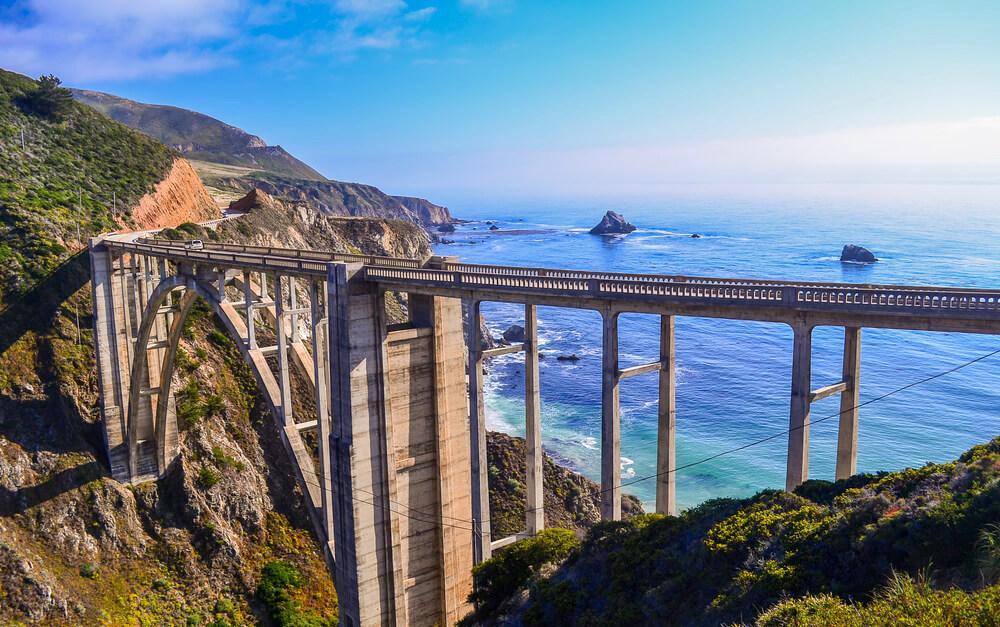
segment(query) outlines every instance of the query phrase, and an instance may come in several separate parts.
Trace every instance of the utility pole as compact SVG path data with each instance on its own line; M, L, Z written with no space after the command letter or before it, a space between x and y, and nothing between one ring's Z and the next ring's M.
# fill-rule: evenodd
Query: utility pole
M82 247L83 244L81 234L80 220L82 219L83 210L82 203L82 189L78 189L79 196L78 207L79 214L76 223L78 241Z
M22 151L26 150L25 146L24 129L23 124L20 128L20 135Z

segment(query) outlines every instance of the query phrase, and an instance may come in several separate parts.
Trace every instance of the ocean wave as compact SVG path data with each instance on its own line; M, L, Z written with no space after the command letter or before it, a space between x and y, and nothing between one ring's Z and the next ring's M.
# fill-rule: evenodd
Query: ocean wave
M622 479L630 479L636 477L636 472L634 466L635 461L622 455L620 463L620 471Z

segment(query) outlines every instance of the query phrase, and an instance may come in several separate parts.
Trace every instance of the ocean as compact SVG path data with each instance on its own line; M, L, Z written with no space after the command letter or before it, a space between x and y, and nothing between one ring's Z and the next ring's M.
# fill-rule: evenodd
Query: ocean
M652 199L618 201L469 203L451 208L457 217L474 220L446 236L455 243L435 245L437 254L455 255L468 262L612 271L774 279L1000 288L1000 187L967 185L753 187L737 190L678 186ZM687 317L676 318L677 365L677 454L680 467L785 430L788 422L792 333L786 325ZM953 459L968 448L1000 434L1000 354L861 408L858 471L890 470ZM601 325L597 312L539 307L543 448L558 462L600 481ZM1000 336L865 329L862 340L861 401L869 400L1000 348ZM787 437L783 436L678 472L676 479L678 504L684 509L715 497L745 497L765 488L783 488ZM621 383L623 483L655 474L657 376L647 374ZM524 436L523 360L514 354L490 361L486 381L487 428ZM658 352L658 319L653 315L625 314L620 321L620 364L625 367L655 360ZM843 329L817 328L813 344L813 389L840 380ZM838 421L833 418L811 426L810 478L833 479ZM595 237L587 232L608 209L620 212L639 229L624 237ZM494 336L523 319L522 306L487 302L482 309ZM872 249L881 261L867 266L839 262L839 252L847 242ZM652 511L656 484L650 478L625 487ZM839 396L813 404L812 421L839 412ZM556 361L565 352L582 357L576 362ZM484 220L495 220L501 231L491 232Z

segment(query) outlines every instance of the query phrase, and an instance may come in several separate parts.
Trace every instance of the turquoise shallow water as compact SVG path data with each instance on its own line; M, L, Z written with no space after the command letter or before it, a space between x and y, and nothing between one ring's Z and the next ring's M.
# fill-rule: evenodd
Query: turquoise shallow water
M740 192L678 188L656 200L576 203L526 202L502 206L471 202L454 211L461 218L497 220L501 228L543 231L518 235L490 234L482 222L462 226L437 252L472 262L693 275L1000 288L1000 188L969 186L764 187ZM679 466L787 429L791 332L785 325L695 318L676 319L678 371L677 453ZM1000 434L1000 355L862 408L858 466L861 471L887 470L953 458L969 447ZM600 317L594 312L541 307L539 311L540 343L549 357L541 362L543 446L555 459L597 480L600 460ZM862 402L1000 348L1000 336L865 329L862 354ZM683 508L717 496L746 496L762 488L783 486L786 436L677 473L678 501ZM622 479L627 481L655 473L656 377L648 374L622 383ZM487 380L488 427L523 436L523 367L519 356L494 359ZM621 317L620 358L623 367L656 359L658 319L633 313ZM813 388L838 380L843 330L820 327L813 336ZM834 418L812 426L810 477L833 478L837 422ZM586 233L608 208L621 212L640 229L626 237L602 238ZM522 307L489 302L483 310L495 335L522 319ZM869 246L882 261L869 266L839 263L838 254L845 242ZM625 488L650 506L654 498L654 481L646 480ZM839 411L836 397L813 405L813 421ZM557 362L555 355L572 352L582 357L577 363Z

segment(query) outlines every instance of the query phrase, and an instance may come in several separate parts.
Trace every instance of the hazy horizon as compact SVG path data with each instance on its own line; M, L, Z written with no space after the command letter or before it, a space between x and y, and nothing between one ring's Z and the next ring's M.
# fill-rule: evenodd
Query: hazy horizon
M994 79L1000 52L1000 5L988 2L772 3L735 2L677 3L639 2L616 6L588 2L539 5L515 0L455 0L447 2L388 0L191 0L173 1L21 0L0 5L0 67L33 75L53 72L70 85L203 112L279 144L332 179L371 183L392 192L427 196L448 204L478 198L539 198L652 197L675 185L754 187L761 184L1000 183L1000 83Z

